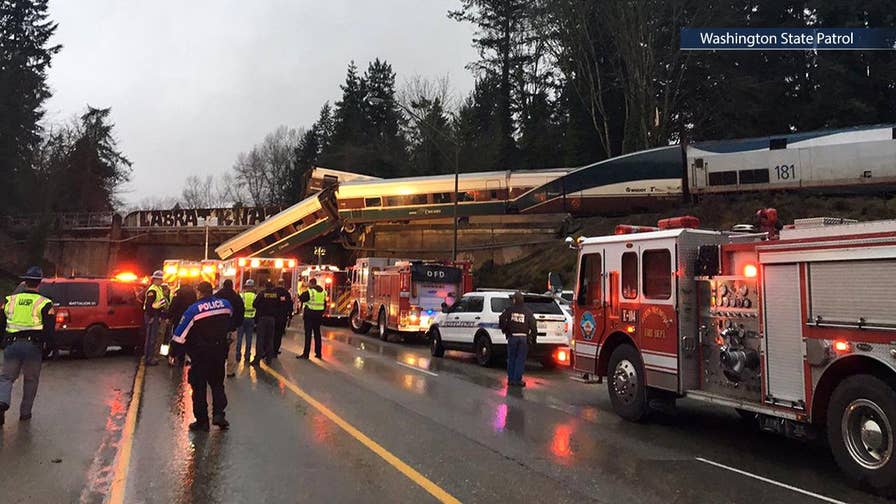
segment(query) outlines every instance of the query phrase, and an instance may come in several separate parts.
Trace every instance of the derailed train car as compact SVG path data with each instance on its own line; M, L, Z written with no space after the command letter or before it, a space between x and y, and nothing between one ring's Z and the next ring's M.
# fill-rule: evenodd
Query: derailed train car
M694 195L776 190L837 192L880 191L896 189L896 126L880 125L744 139L692 143L684 147L674 145L623 155L575 169L513 170L461 174L457 180L457 198L454 174L390 179L380 179L317 168L308 186L322 190L218 247L220 257L276 255L341 227L351 229L356 223L405 221L453 217L457 201L457 216L541 213L568 213L582 216L632 213L667 208L682 200L684 186Z

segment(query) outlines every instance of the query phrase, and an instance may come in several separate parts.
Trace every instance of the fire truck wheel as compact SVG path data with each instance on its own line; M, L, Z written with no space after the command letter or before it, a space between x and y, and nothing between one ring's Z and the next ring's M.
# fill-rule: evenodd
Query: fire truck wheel
M649 412L642 360L637 350L632 345L624 344L617 347L611 355L608 368L608 392L615 412L624 419L635 422L645 419Z
M381 309L378 316L377 331L378 329L378 337L383 341L388 341L388 329L387 324L386 315L385 311Z
M877 493L891 497L896 496L896 459L894 455L896 419L896 391L878 378L868 375L858 375L847 378L837 386L832 395L827 414L828 440L835 459L843 471L860 485L869 487Z
M443 348L441 337L438 328L432 328L430 336L430 343L431 355L435 357L440 358L444 356L445 349Z
M492 342L487 334L479 334L475 336L474 345L474 350L476 354L477 363L482 367L490 367L494 360L494 352Z
M356 304L352 309L350 317L350 324L353 332L360 334L366 334L370 328L370 324L366 322L361 318L359 309Z
M83 337L81 347L81 353L86 358L97 358L105 355L108 344L106 330L101 326L95 325L88 328Z

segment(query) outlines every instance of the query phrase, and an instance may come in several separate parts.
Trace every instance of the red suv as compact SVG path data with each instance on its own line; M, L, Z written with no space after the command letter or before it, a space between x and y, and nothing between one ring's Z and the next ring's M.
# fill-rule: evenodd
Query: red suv
M142 331L143 319L142 308L136 296L143 287L135 282L128 282L103 278L50 278L42 280L39 292L53 300L56 314L56 326L55 341L58 348L66 348L89 358L103 356L108 346L120 346L124 348L140 347L143 342Z

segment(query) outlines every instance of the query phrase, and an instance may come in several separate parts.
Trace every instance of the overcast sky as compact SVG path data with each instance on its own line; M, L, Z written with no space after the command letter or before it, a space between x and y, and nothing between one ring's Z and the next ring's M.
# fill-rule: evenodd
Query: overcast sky
M460 5L458 0L50 0L51 17L60 24L55 39L65 47L54 59L48 78L54 95L46 105L48 123L61 122L84 110L87 104L97 107L111 107L120 146L133 163L133 177L122 196L128 204L149 197L178 196L185 176L230 170L237 154L250 148L279 125L310 126L324 101L337 101L348 61L354 59L362 71L376 56L391 62L399 83L415 74L434 77L448 75L455 92L465 94L473 87L472 77L464 66L477 57L471 46L472 27L446 18L447 11Z

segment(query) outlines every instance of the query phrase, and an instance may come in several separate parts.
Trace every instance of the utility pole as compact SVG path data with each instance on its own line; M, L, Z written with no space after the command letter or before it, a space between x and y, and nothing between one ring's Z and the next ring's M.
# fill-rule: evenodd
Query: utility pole
M417 114L404 105L392 99L386 99L379 97L370 97L368 100L370 104L377 105L390 101L414 118L421 124L425 126L453 145L454 149L454 173L455 177L452 216L453 214L453 232L452 261L457 261L458 251L458 214L459 192L459 162L460 144L458 140L453 136L425 121ZM440 148L443 155L447 156L444 150Z

